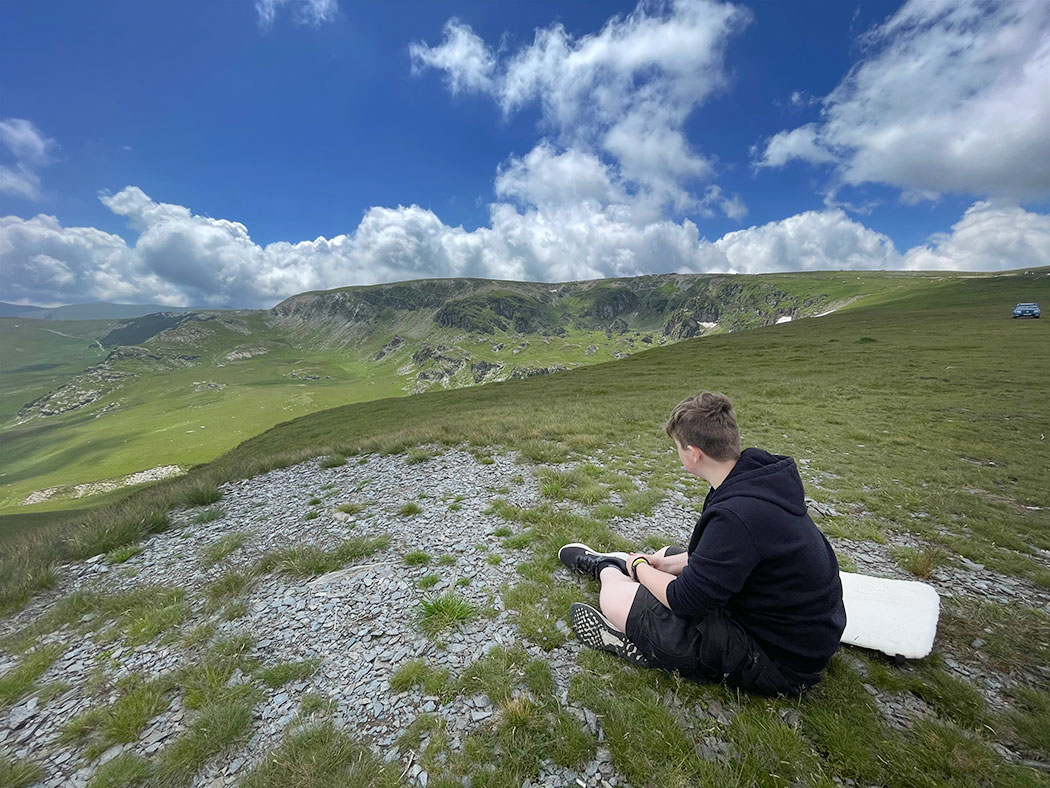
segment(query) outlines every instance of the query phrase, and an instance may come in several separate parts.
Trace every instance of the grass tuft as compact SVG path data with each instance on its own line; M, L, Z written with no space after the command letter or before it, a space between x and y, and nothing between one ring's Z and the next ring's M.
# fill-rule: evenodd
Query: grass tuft
M320 464L320 469L329 469L344 466L347 464L347 460L345 456L339 455L328 455L330 456L323 458Z
M331 723L326 722L292 734L239 783L240 788L290 788L294 787L339 788L396 788L400 783L398 765L384 763L375 757L367 747L354 741L344 732L336 729Z
M45 774L43 767L36 763L20 759L14 759L4 756L0 756L0 784L6 788L25 788L42 780Z
M414 448L408 452L405 461L405 465L411 465L423 463L431 460L435 456L432 452L418 448Z
M306 679L315 672L320 662L316 658L297 662L286 662L263 669L256 674L260 681L268 687L275 688L282 686L290 681Z
M404 556L405 563L411 566L420 566L428 564L431 560L431 556L424 551L420 551L411 551Z
M196 507L205 506L218 502L222 497L222 493L217 485L205 483L198 483L190 486L184 491L179 502L184 506L189 508Z
M271 552L263 556L257 564L257 572L277 572L299 577L308 577L327 573L341 568L347 563L372 554L386 547L390 540L386 535L376 537L358 537L347 540L333 550L328 551L316 546L304 545Z
M200 562L206 567L212 566L226 558L245 544L248 537L248 533L238 532L225 535L204 549Z
M412 516L420 513L424 510L416 502L409 502L399 508L397 513L401 516L407 517L408 516Z
M109 564L116 564L123 563L129 560L133 557L142 553L144 548L139 545L126 545L107 552L105 560Z
M215 521L222 518L226 512L220 507L211 507L200 512L191 519L192 524L202 524Z
M926 579L930 578L935 568L945 563L948 555L942 547L931 545L919 550L907 547L893 547L890 551L891 558L900 566L919 578Z
M458 625L474 618L479 612L477 608L452 592L448 592L440 596L423 600L420 605L420 627L427 634L433 636L440 632Z
M153 764L146 758L129 753L123 753L97 768L87 788L130 788L148 783L154 771Z
M64 647L56 644L39 647L23 656L17 667L0 677L0 710L4 709L32 691L35 687L35 680L50 667L64 651Z
M446 698L452 686L449 677L448 671L430 667L423 660L415 659L405 663L392 674L389 682L392 692L403 692L417 686L421 688L425 694Z

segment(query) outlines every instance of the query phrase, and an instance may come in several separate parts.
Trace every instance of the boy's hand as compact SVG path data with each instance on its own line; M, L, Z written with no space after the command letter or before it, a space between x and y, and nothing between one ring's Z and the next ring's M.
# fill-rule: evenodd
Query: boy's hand
M655 556L649 554L639 553L632 553L634 552L628 554L627 564L629 571L636 557L644 557L653 567L659 568L655 562ZM633 576L631 578L637 580L637 577Z

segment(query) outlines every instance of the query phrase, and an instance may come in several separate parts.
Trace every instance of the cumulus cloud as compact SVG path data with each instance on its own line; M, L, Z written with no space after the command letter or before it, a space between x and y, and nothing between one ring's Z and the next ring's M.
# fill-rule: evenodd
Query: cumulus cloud
M278 10L284 7L290 7L293 19L296 23L315 27L330 22L334 19L338 10L337 0L256 0L255 5L260 27L267 29L273 25Z
M1038 197L1050 190L1050 31L1050 6L1042 0L1017 0L991 3L983 0L910 0L886 22L861 38L864 55L823 103L820 122L773 135L756 158L757 166L780 167L794 158L818 164L834 162L837 180L844 184L881 183L899 187L908 201L933 198L945 192L1005 197L1016 201Z
M491 205L488 225L472 231L444 224L436 214L418 206L372 207L351 233L299 242L255 243L242 223L197 215L184 206L156 202L135 186L100 199L139 233L132 246L119 236L86 227L63 227L53 216L39 215L29 220L11 216L0 219L0 287L6 300L40 303L111 300L182 305L264 307L303 291L431 277L475 277L533 281L561 281L629 276L670 271L751 273L818 269L941 268L991 270L1050 264L1050 216L978 201L949 232L901 255L888 237L850 218L841 209L813 211L727 234L713 243L703 238L695 222L664 219L624 197L623 187L600 162L579 154L540 150L512 163L500 173L497 188L506 199ZM528 167L567 173L566 180L576 184L576 198L560 202L536 190L540 181L521 174Z
M710 96L728 85L723 59L727 41L751 21L747 10L711 0L677 0L673 2L642 3L630 14L609 19L599 32L575 37L558 24L536 30L533 41L515 52L493 50L467 25L455 19L448 20L440 44L413 43L410 52L416 73L431 68L443 71L452 93L473 92L491 96L507 115L534 103L540 107L544 126L559 147L611 159L617 170L616 177L631 185L639 199L669 204L683 213L701 204L690 188L690 182L711 180L715 173L714 163L691 145L683 130L686 119ZM725 203L738 211L739 197L731 197Z
M444 39L438 47L430 47L424 42L410 44L410 54L414 74L429 68L445 71L448 86L453 95L463 92L489 92L492 88L492 76L495 69L495 58L481 38L477 36L469 26L461 24L457 19L453 18L446 22L444 29Z
M3 157L14 162L13 167L6 164L0 165L0 192L8 193L31 200L39 200L41 193L41 181L37 171L51 163L53 159L53 152L57 146L53 140L44 136L40 130L29 120L13 118L0 120L0 145L7 149L8 156Z
M935 233L926 244L909 250L904 257L904 266L908 268L930 270L941 269L985 271L1006 270L1050 265L1050 216L1026 211L1020 207L981 201L972 205L952 228L952 233Z
M880 269L897 267L899 256L891 239L851 219L841 209L805 212L782 220L726 234L713 245L727 258L730 270L739 273L755 273L775 271L829 269Z

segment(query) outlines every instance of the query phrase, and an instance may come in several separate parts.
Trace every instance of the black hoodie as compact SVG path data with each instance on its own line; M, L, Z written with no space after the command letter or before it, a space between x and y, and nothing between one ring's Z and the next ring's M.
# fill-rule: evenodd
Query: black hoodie
M687 618L702 618L709 610L723 606L758 642L772 659L800 673L819 673L836 650L846 622L837 562L831 546L807 515L802 482L793 459L754 448L746 449L722 484L708 493L701 516L690 539L688 562L681 575L667 586L667 599L672 612Z

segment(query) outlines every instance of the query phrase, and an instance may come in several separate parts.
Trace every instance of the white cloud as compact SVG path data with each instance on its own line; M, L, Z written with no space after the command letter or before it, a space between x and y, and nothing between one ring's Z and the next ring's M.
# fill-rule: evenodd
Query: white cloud
M572 149L559 153L549 142L542 142L523 158L513 157L499 170L494 184L497 196L518 200L526 204L558 206L590 200L602 206L611 203L626 203L629 199L623 184L618 181L616 176L597 156Z
M100 199L140 234L134 245L94 228L61 226L53 216L0 218L0 288L6 301L49 303L89 300L113 300L181 305L264 307L303 291L431 277L477 277L515 280L560 281L628 276L669 271L750 273L824 269L943 268L989 270L1050 264L1050 217L1013 207L976 202L948 234L932 236L929 243L900 255L888 237L852 220L841 210L812 211L728 234L711 244L690 220L672 221L647 212L643 203L622 199L622 187L596 159L539 148L501 172L497 187L508 200L491 204L488 226L469 231L444 224L435 213L417 206L369 209L353 232L309 241L256 245L242 223L196 215L183 206L155 202L135 186ZM541 191L543 172L566 172L563 181L577 183L577 198L559 202Z
M297 23L314 27L333 21L338 11L337 0L256 0L255 5L260 27L267 29L273 25L278 9L286 6L291 8L293 20Z
M8 193L31 200L38 200L41 195L41 181L37 170L53 162L53 151L57 146L53 139L45 137L30 120L10 118L0 121L0 145L7 149L14 166L0 165L0 192Z
M414 74L431 67L445 72L449 89L453 95L466 91L487 92L492 88L492 75L495 68L495 59L481 38L476 35L469 26L462 24L453 17L445 23L443 43L436 47L429 47L425 42L410 44L410 55Z
M755 273L775 271L797 271L823 269L871 269L894 268L899 266L899 256L890 238L850 219L842 210L807 211L782 220L729 233L713 244L725 256L731 270L738 273Z
M777 167L794 158L816 163L835 162L837 178L843 184L884 183L903 189L906 201L929 199L945 192L996 195L1017 201L1045 195L1050 187L1050 6L1043 0L988 1L982 0L910 0L890 19L861 38L865 55L824 101L821 122L772 136L757 164Z
M790 131L782 131L770 138L760 159L755 163L761 167L780 167L795 158L815 163L823 163L835 161L834 155L820 146L817 141L817 125L811 123Z
M560 23L536 31L532 43L512 53L493 50L467 25L455 19L448 20L440 45L413 44L410 51L416 73L431 67L445 72L451 92L473 92L490 95L508 115L534 102L540 106L545 127L559 146L588 155L611 158L617 170L616 178L636 187L640 199L669 205L682 212L701 206L691 190L691 182L711 180L715 163L693 148L683 131L685 121L710 96L728 85L723 59L727 40L751 21L747 10L711 0L677 0L663 3L641 3L631 14L610 18L599 32L574 38ZM726 200L738 213L739 196Z
M985 271L1006 270L1050 265L1050 216L1026 211L1018 206L998 205L983 201L972 205L952 228L952 233L939 233L932 236L927 244L913 248L905 254L903 263L906 268L929 270L940 269Z

